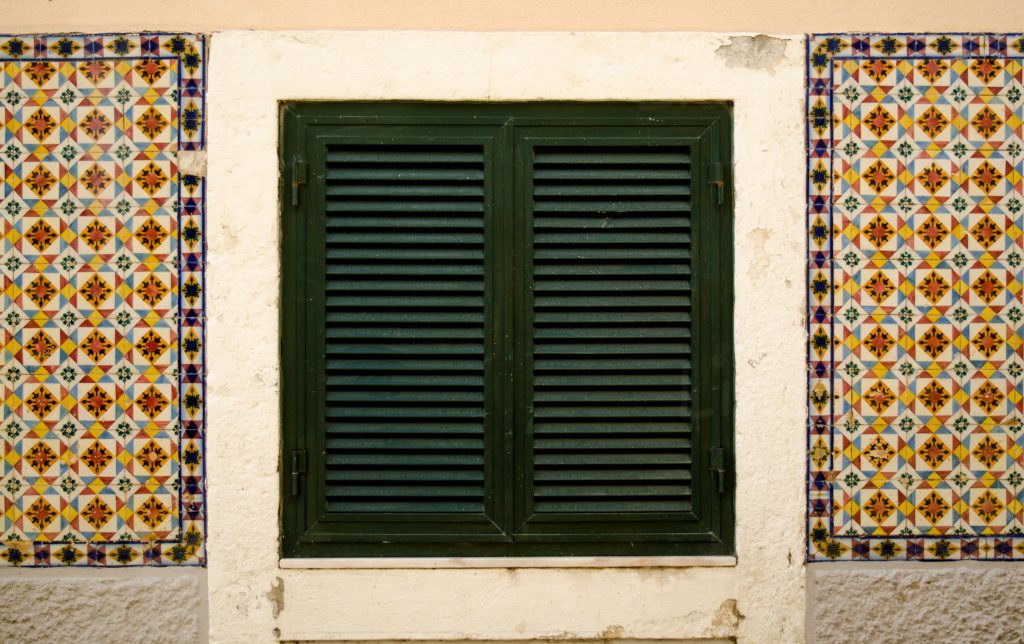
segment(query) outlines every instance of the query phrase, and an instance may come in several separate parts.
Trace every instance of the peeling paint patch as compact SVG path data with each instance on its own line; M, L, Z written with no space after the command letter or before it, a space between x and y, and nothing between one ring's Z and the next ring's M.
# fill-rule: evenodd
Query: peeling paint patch
M713 616L710 629L708 629L707 635L714 637L735 637L740 624L745 617L738 609L736 599L728 599L722 602L722 603Z
M273 617L276 619L284 608L284 583L282 577L276 577L274 581L271 585L271 589L265 594L271 604Z
M178 169L181 174L192 175L205 178L207 169L207 155L205 150L182 150L178 152Z
M750 279L754 281L762 279L764 275L769 274L773 259L767 248L768 244L774 233L772 229L757 227L746 233L747 247L752 250L752 255L747 272Z
M622 638L625 629L619 625L612 625L603 630L598 636L601 640L613 640Z
M716 55L725 60L726 67L743 67L753 70L759 71L763 70L773 74L776 66L781 62L785 54L787 42L779 38L760 34L755 36L733 36L729 38L729 42L721 45L716 50Z

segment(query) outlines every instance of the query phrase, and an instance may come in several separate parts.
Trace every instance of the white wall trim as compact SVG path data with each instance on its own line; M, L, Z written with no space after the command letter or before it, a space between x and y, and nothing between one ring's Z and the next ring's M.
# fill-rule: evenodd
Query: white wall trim
M339 639L406 639L737 638L748 641L802 641L804 624L803 545L805 434L805 182L803 37L688 33L281 32L224 32L213 35L209 62L208 265L208 392L209 570L212 642ZM730 101L734 110L736 431L736 565L719 567L540 568L296 569L279 563L279 276L278 137L281 100L609 100Z

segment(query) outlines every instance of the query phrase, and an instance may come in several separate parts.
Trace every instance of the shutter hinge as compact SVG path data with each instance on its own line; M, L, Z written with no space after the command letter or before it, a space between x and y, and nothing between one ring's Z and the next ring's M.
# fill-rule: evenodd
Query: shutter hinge
M291 493L293 497L299 494L300 486L300 478L306 471L306 454L305 450L292 450L292 457L291 478L292 486Z
M712 477L717 480L718 494L724 494L725 490L725 479L726 475L725 462L725 449L718 447L709 449L709 468L712 473Z
M308 165L305 161L294 160L292 170L292 206L296 208L299 204L299 187L307 183Z
M718 206L723 206L725 199L725 172L723 163L719 161L708 163L708 184L711 185L715 192L716 202Z

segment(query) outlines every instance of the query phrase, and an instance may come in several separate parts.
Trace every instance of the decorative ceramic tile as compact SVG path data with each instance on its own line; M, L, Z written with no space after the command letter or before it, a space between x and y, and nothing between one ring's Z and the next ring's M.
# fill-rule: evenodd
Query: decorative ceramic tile
M204 406L204 179L179 172L180 155L204 151L205 40L202 36L165 34L0 36L0 158L2 165L3 304L0 313L3 334L3 409L0 464L0 563L11 565L201 565L205 563Z
M826 34L809 36L807 73L809 418L808 427L808 560L1024 560L1024 338L1021 327L1024 316L1024 34Z

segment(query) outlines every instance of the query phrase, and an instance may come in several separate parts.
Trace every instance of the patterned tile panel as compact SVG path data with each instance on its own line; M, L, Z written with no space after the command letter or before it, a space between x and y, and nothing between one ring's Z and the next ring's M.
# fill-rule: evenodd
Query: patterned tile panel
M205 40L202 36L165 34L0 36L0 134L3 300L0 317L3 334L3 416L0 427L0 565L201 565L205 564L204 403L204 178L179 172L179 156L205 150L204 103Z
M809 418L808 427L808 560L1024 560L1024 341L1022 337L1024 261L1024 37L1020 34L826 34L809 36L807 73Z

